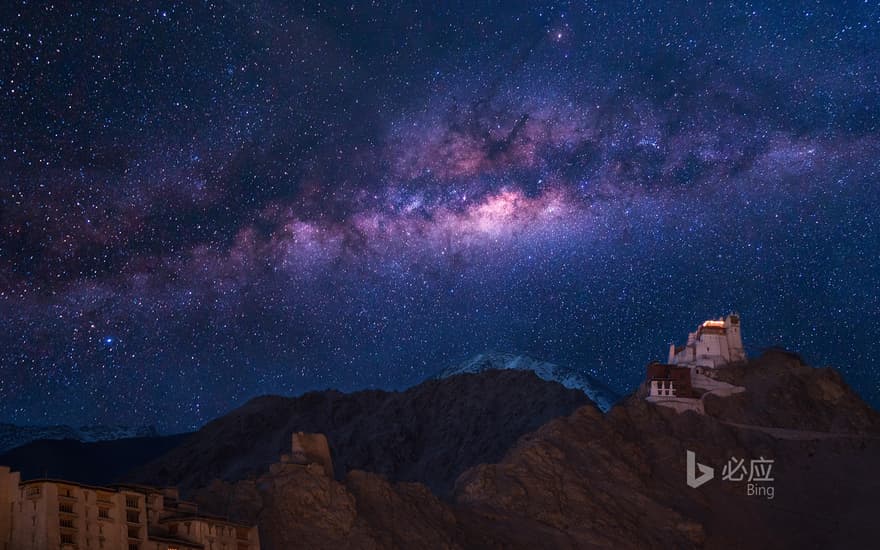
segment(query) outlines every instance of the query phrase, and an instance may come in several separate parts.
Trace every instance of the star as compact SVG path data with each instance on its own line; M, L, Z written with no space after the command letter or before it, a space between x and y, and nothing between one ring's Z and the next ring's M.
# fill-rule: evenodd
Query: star
M255 396L324 389L405 388L480 352L506 351L573 367L626 394L642 379L645 365L696 322L739 310L747 352L778 344L797 351L815 365L834 365L868 402L880 404L880 374L876 365L880 328L873 322L880 269L878 98L876 11L871 5L784 8L684 7L649 1L634 6L547 4L538 9L489 3L427 13L405 3L388 8L316 6L293 10L276 3L254 10L223 3L194 3L163 8L11 5L0 27L0 45L10 60L0 84L0 131L10 144L0 155L0 376L5 383L0 422L155 424L170 431L196 427ZM131 409L118 412L94 395L126 394Z

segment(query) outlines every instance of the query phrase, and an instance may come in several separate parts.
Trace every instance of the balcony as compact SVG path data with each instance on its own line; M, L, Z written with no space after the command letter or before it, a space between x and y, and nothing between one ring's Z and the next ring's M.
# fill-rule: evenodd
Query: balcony
M126 511L126 522L130 524L141 524L139 512L133 511Z

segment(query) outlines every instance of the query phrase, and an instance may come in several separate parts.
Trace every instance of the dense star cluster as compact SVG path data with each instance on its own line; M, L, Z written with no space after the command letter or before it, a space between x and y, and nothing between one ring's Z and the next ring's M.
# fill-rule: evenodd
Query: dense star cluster
M880 403L880 297L880 133L880 6L853 2L668 4L664 2L612 3L294 3L279 1L7 3L0 6L0 422L155 424L166 430L190 429L256 395L324 389L403 388L486 349L513 352L580 368L624 393L640 380L646 361L664 357L670 340L682 341L699 320L740 311L749 352L777 344L800 352L815 365L834 364L865 398Z

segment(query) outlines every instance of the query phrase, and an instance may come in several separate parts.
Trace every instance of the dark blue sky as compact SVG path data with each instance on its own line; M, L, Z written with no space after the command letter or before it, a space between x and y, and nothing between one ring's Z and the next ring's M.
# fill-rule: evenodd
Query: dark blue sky
M194 427L260 393L294 394L318 388L404 388L449 365L486 350L513 351L582 368L624 393L640 380L645 366L705 319L739 310L749 351L777 344L800 352L815 365L834 365L875 407L880 401L880 297L879 175L880 171L880 7L874 3L735 3L681 7L659 3L399 3L295 5L287 2L147 2L134 5L97 2L74 8L7 1L0 13L0 422L156 424L168 430Z

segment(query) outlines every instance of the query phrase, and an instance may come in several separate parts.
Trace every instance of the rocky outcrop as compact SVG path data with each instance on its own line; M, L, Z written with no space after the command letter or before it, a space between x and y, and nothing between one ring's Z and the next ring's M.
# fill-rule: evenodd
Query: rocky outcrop
M728 398L706 397L704 404L707 413L728 422L794 429L849 433L875 432L880 430L880 415L863 401L845 382L839 373L831 368L814 368L804 363L798 355L774 348L746 364L717 370L718 379L747 387L748 391Z
M282 455L282 462L290 462L296 464L319 464L323 469L326 476L332 476L334 471L328 443L326 437L322 434L307 434L303 432L297 432L291 435L291 455Z
M344 480L338 481L324 474L323 467L317 464L303 465L284 463L273 465L267 473L253 480L243 480L233 483L216 481L207 488L193 492L195 500L214 512L259 523L262 549L315 548L462 548L463 538L457 527L457 520L450 506L442 502L423 485L412 483L393 484L374 474L356 470L348 473ZM218 503L229 503L227 507L218 508Z
M566 541L580 547L592 546L613 548L692 547L702 544L705 539L704 526L679 512L664 498L657 498L650 459L640 440L584 407L567 418L552 422L531 436L524 438L501 463L479 466L463 474L456 485L455 499L458 504L485 518L504 518L504 525L513 525L495 535L506 545L521 547L523 539L539 546L548 536L565 546Z

